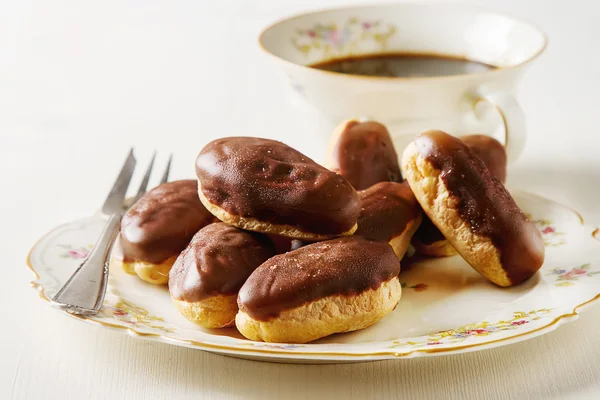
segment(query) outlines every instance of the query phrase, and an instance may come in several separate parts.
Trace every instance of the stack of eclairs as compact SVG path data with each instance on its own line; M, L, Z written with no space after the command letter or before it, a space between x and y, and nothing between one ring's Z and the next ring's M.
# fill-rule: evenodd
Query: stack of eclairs
M428 131L418 136L404 151L400 161L386 127L376 122L349 120L340 124L332 134L325 168L294 149L278 141L249 137L231 137L214 140L201 149L195 164L197 180L180 180L159 185L136 202L123 217L120 236L123 269L149 283L167 284L173 303L185 318L207 329L235 326L247 339L271 342L305 343L336 333L358 330L372 325L394 310L401 297L400 262L409 249L422 256L443 257L457 254L488 280L501 287L516 285L533 276L544 261L544 245L538 230L525 216L503 185L507 173L505 148L493 138L481 135L454 137L440 131Z

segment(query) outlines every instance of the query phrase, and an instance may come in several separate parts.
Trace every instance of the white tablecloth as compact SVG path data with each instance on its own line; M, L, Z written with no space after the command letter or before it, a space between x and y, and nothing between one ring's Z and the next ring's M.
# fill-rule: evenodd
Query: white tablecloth
M281 16L311 7L341 4L345 1L292 0L146 1L113 0L100 2L24 0L0 3L0 188L2 276L0 280L0 398L36 399L271 398L508 398L593 398L600 388L600 306L590 306L579 320L545 336L511 346L469 354L360 364L323 366L281 365L246 361L139 340L70 319L47 306L27 284L33 278L23 263L31 244L46 231L63 222L89 215L100 205L129 146L135 145L141 161L157 148L162 162L170 151L175 154L173 177L192 177L194 157L206 141L221 135L258 135L279 138L315 157L321 156L314 144L321 133L306 131L313 114L284 100L285 91L273 65L259 52L255 37L263 25ZM581 211L589 223L600 223L598 204L600 133L598 121L600 10L596 1L499 0L478 2L532 21L547 31L551 43L545 55L531 67L524 80L519 98L528 115L530 138L525 154L509 173L511 184L552 197Z

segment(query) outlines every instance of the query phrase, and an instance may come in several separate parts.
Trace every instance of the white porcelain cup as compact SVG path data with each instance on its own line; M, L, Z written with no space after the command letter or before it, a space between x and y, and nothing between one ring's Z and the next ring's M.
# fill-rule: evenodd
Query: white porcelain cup
M493 135L499 123L504 125L504 140L509 162L516 160L523 150L526 140L525 116L515 97L519 81L528 64L542 53L547 43L544 33L526 22L504 15L451 4L410 4L406 3L342 8L308 13L279 21L263 30L259 40L262 48L276 59L301 97L325 115L332 125L344 119L366 117L384 123L390 131L399 152L419 133L431 129L440 129L458 136L471 133L483 133ZM420 53L444 55L469 59L498 67L487 71L457 75L425 77L376 77L344 74L316 69L308 66L327 60L352 56L387 52L392 53Z

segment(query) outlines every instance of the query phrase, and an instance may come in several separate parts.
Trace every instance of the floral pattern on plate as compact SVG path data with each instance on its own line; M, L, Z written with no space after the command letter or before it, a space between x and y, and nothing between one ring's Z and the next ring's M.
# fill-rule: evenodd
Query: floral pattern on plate
M65 258L78 260L82 260L86 258L94 245L80 246L76 246L69 244L60 244L57 246L64 250L60 255L60 257Z
M159 330L169 333L175 332L175 328L169 328L164 326L164 319L156 316L149 315L148 311L141 307L133 305L126 301L122 300L114 304L107 302L103 305L100 315L106 318L114 318L132 327L139 327L137 326Z
M550 247L555 247L560 246L566 244L566 233L564 232L558 231L555 225L550 219L540 219L536 220L532 220L542 235L544 242L545 246Z
M503 331L519 329L521 326L540 319L543 315L551 312L551 309L541 309L528 312L514 312L513 318L508 320L502 320L495 323L490 323L486 321L479 322L463 326L455 329L444 331L431 335L425 341L410 341L404 342L400 341L394 342L391 347L404 346L408 345L413 347L434 346L450 343L454 343L461 342L469 338L477 336L486 336Z
M591 277L595 275L600 274L600 271L595 271L591 270L591 263L586 263L568 270L559 268L555 268L546 275L557 276L555 285L564 287L573 285L578 280L583 277Z

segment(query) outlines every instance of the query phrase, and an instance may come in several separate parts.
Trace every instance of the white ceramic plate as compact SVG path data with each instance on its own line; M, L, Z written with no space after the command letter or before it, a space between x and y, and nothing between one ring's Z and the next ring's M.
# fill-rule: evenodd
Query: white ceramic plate
M245 358L284 362L322 363L367 361L405 357L414 357L466 352L510 344L550 332L564 322L576 320L581 307L600 298L600 240L600 230L583 224L583 218L574 210L529 193L517 191L512 193L522 209L530 215L542 233L546 244L546 262L536 276L518 287L502 289L486 281L459 257L425 260L404 269L400 276L404 286L402 298L396 310L377 324L365 330L332 336L310 344L271 344L246 340L233 328L222 330L207 330L198 327L181 317L172 305L166 288L147 284L117 268L111 268L106 299L101 313L93 317L74 317L103 327L116 329L136 337ZM47 303L85 257L102 229L105 220L96 216L63 225L48 233L33 247L28 258L28 265L37 277L32 284Z

